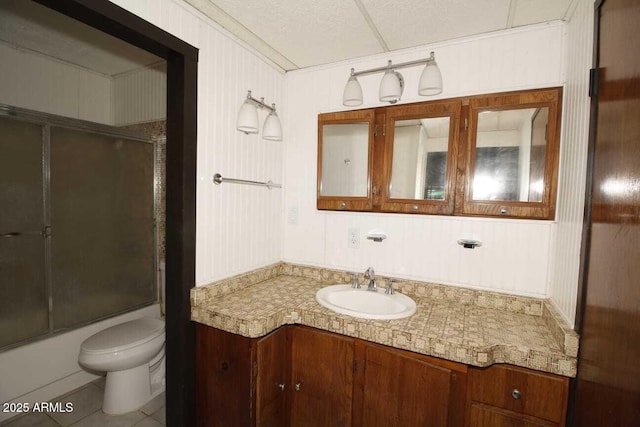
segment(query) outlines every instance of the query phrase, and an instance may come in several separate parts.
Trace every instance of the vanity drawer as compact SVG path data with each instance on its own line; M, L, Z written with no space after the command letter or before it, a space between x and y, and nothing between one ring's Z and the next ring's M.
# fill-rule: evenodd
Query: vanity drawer
M508 365L495 365L487 368L477 368L469 369L469 397L471 402L477 402L558 423L563 423L566 415L569 380L565 377L540 372Z

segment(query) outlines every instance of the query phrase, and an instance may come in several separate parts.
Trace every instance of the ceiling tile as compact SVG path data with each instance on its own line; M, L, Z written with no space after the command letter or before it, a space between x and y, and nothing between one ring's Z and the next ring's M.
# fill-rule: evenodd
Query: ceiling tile
M50 57L110 76L142 68L161 61L163 59L129 44L34 2L21 0L1 0L0 5L0 41L27 50L41 53Z
M375 54L383 50L354 1L340 0L285 0L277 1L255 0L210 0L216 5L300 68Z
M407 0L400 2L396 0L360 0L364 6L390 49L394 50L498 30L506 28L511 0Z
M521 26L555 20L565 19L568 10L573 0L514 0L516 3L513 22L513 26Z

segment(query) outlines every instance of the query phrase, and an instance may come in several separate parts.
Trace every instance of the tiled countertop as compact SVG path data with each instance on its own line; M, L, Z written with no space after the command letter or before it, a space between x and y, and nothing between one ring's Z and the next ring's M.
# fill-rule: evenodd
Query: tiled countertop
M544 300L412 281L399 282L395 289L414 298L417 304L417 312L408 318L395 320L366 320L338 314L318 304L315 299L316 291L325 286L340 283L349 283L351 275L338 271L280 263L269 267L193 289L191 293L192 320L203 324L248 337L261 337L285 324L300 324L474 366L486 366L496 363L505 363L575 378L577 365L578 336L561 318L550 303Z

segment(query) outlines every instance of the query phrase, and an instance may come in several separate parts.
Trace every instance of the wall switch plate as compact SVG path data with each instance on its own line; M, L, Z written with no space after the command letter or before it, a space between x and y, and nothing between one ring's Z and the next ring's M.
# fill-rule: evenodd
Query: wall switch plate
M356 249L359 248L360 240L360 233L359 229L355 228L349 228L348 231L348 247Z
M287 224L290 225L297 225L298 223L299 212L297 206L289 206L287 212Z

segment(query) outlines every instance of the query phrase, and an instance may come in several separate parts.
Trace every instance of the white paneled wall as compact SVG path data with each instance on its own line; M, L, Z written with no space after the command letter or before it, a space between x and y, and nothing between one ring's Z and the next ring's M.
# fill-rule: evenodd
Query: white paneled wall
M62 116L108 124L112 124L111 107L111 78L93 72L37 54L16 49L0 42L0 103Z
M282 210L283 190L231 184L214 185L210 179L216 172L228 177L281 183L283 177L283 142L264 141L260 135L245 135L235 130L236 114L250 88L255 98L264 97L267 102L276 104L278 112L282 114L285 75L274 66L247 48L206 17L188 5L167 0L116 0L115 3L199 49L198 88L198 130L196 264L196 284L202 285L218 279L273 263L281 260L283 243ZM260 111L260 121L264 121L266 113Z
M548 221L515 220L385 214L322 212L316 210L316 183L317 113L342 110L342 92L351 68L359 70L381 66L390 58L395 63L427 57L432 49L443 74L444 90L438 98L563 85L564 25L558 22L549 24L501 32L324 66L301 70L288 73L286 82L285 147L285 210L298 212L297 222L286 215L284 257L286 261L363 271L370 265L381 273L402 277L542 297L547 296L550 240L555 223ZM402 70L406 86L402 102L415 102L433 98L418 97L417 87L421 66ZM383 105L376 100L381 74L359 78L364 94L363 108ZM382 228L389 237L380 244L366 240L366 233L373 228ZM349 228L360 229L360 247L356 249L346 247ZM455 242L462 237L481 240L483 246L474 250L464 249Z
M114 76L112 86L113 93L112 114L114 125L118 126L162 120L166 118L166 63L162 62L154 66Z
M593 17L594 9L593 0L578 0L573 13L567 25L566 48L566 87L564 95L564 111L563 124L564 134L560 157L562 161L559 177L557 220L551 255L551 273L549 294L552 300L570 324L574 324L576 308L581 238L583 219L589 121L589 108L590 102L588 96L589 70L592 66Z

